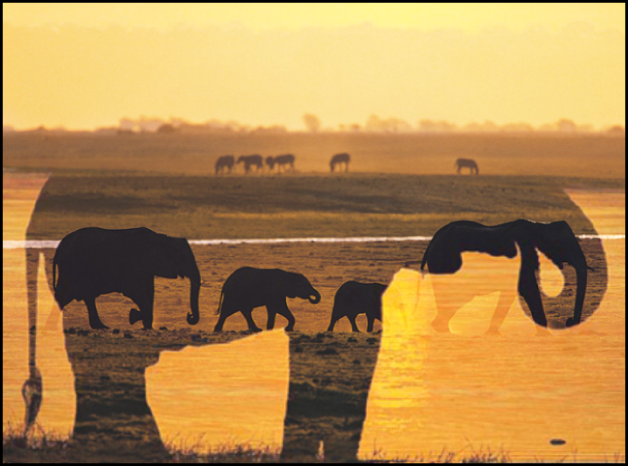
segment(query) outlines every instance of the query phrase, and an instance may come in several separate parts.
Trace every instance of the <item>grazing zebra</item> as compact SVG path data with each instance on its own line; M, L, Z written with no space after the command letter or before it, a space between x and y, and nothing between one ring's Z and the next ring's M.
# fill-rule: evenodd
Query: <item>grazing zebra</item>
M220 173L224 173L225 169L229 169L228 170L230 174L235 163L235 159L233 155L225 155L227 156L222 156L218 158L215 164L215 172L217 176Z
M456 160L455 164L457 167L457 171L460 175L461 169L462 167L466 167L469 168L470 173L475 173L475 175L479 175L479 170L477 165L475 161L472 159L468 159L460 158Z
M347 153L341 153L334 155L331 159L330 164L331 172L335 172L334 171L335 166L344 163L345 167L345 172L348 172L348 170L350 159L350 155Z
M253 155L245 156L240 156L238 159L237 164L244 162L245 173L249 173L251 166L256 166L256 173L263 168L263 157L258 154Z
M283 167L285 171L285 166L290 166L290 170L294 170L294 166L295 156L291 154L280 155L275 157L269 156L266 158L266 163L269 167L271 172L276 164L279 173Z

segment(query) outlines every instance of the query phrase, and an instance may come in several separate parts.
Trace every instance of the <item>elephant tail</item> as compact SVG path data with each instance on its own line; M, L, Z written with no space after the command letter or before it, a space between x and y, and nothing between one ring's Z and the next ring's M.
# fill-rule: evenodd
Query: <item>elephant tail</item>
M222 303L223 305L224 293L224 287L222 291L221 289L221 294L219 302L219 305L217 311L215 315L219 315L221 313Z

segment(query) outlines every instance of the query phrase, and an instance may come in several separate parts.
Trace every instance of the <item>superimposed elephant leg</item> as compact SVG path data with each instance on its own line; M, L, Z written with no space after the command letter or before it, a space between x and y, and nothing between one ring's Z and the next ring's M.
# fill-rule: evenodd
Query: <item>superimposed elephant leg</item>
M367 401L379 351L380 339L360 339L349 347L340 349L338 354L323 354L336 338L329 336L319 342L306 339L304 335L290 332L290 383L284 430L283 446L280 458L281 463L357 463L358 450L366 415ZM323 442L323 458L318 457L320 442ZM320 362L324 365L312 366L311 362Z
M353 333L354 332L359 332L356 321L356 317L354 316L347 316L351 324Z
M257 332L262 331L255 323L252 317L252 308L248 308L250 309L243 309L242 312L247 322L250 331L255 331Z
M95 297L91 296L85 298L84 301L87 307L89 316L89 322L92 329L108 329L108 327L103 324L98 315L97 309L95 303Z
M437 331L443 333L450 333L449 323L459 308L458 304L454 304L444 301L439 303L437 299L437 314L436 318L432 321L431 326Z
M220 314L219 319L214 328L214 332L221 332L225 323L226 319L238 311L234 309L223 303Z
M327 331L333 331L334 326L338 319L334 316L332 316L329 327L328 327Z
M515 295L509 292L501 291L495 311L492 317L490 325L487 334L500 335L499 330L509 311L511 306L515 299Z

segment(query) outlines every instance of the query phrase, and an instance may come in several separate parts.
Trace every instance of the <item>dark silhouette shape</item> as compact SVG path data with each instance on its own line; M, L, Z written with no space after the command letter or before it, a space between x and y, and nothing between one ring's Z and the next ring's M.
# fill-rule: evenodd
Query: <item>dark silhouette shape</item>
M272 156L268 156L265 161L271 171L273 170L276 164L278 172L281 172L282 168L285 172L287 165L292 170L294 170L294 166L295 156L292 154L283 154L285 155L280 155L273 158Z
M295 320L286 303L286 297L308 299L313 305L321 301L321 295L302 274L289 272L279 269L260 269L249 267L242 267L231 274L224 283L221 293L219 306L217 312L220 316L214 331L222 331L225 320L230 316L239 311L243 314L251 331L261 331L253 321L251 313L255 307L266 306L268 313L267 329L273 329L275 320L277 314L281 315L289 321L286 331L293 331Z
M121 293L135 302L141 310L131 309L129 319L131 325L141 319L146 330L152 328L153 317L154 277L177 278L189 278L191 286L190 303L192 312L188 313L187 322L193 325L199 322L198 300L201 278L193 253L186 239L166 236L144 228L113 230L92 227L81 229L65 236L57 248L53 262L53 285L55 298L61 310L74 299L84 301L88 309L90 326L94 329L107 328L100 320L94 300L100 295L115 292ZM59 272L57 283L55 278L57 267Z
M25 417L25 433L29 431L33 425L40 409L43 395L43 382L41 372L36 366L36 325L29 326L29 377L24 383L22 389L22 396L24 400L26 408Z
M249 173L251 167L254 166L256 167L256 172L263 170L263 160L262 155L256 154L254 155L244 156L240 156L238 159L237 164L244 163L245 173Z
M280 460L285 463L316 463L320 442L323 441L324 463L356 463L366 413L367 402L380 348L381 335L361 335L354 339L340 338L335 334L304 335L297 332L290 332L290 383L284 429L283 445ZM325 361L323 366L312 366L313 362Z
M336 322L343 317L347 317L351 324L353 332L359 332L356 322L356 317L364 312L367 316L368 324L367 332L372 332L375 319L381 321L382 296L388 285L377 283L362 283L355 281L348 281L339 288L335 296L331 320L328 331L332 331Z
M349 165L350 159L350 155L347 153L341 153L334 155L331 159L330 164L331 172L334 172L336 165L344 164L345 166L345 172L348 172Z
M473 173L477 176L479 174L479 170L476 162L472 159L471 159L460 158L456 160L455 164L457 167L457 173L460 174L463 167L469 168L470 174Z
M421 263L421 271L427 265L429 273L442 274L451 274L459 270L462 265L461 253L467 251L483 252L495 256L516 257L518 248L521 254L521 264L519 276L518 292L524 300L535 323L548 328L548 322L542 302L556 301L562 307L551 306L558 311L552 312L552 328L572 327L582 322L584 301L587 290L587 270L591 270L578 241L568 224L564 221L548 223L537 223L522 219L494 226L487 226L471 221L458 221L448 224L437 231L426 250ZM558 297L551 299L544 295L543 300L537 281L539 262L536 248L544 254L565 274L562 264L567 263L575 269L577 276L577 287L573 316L565 319L564 312L570 309L569 305L573 292L566 276L566 286ZM432 325L438 331L449 331L448 324L456 310L440 311ZM490 331L497 332L504 319L509 307L503 308L499 307L492 319ZM596 300L589 302L586 317L590 316L600 303Z
M218 158L215 164L215 174L224 173L227 168L230 174L235 163L235 159L233 155L226 155Z

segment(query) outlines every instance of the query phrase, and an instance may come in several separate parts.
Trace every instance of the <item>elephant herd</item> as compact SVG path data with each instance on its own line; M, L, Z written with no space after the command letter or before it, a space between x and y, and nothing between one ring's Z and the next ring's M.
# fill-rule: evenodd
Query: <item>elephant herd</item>
M227 155L221 156L216 160L215 167L215 175L223 174L227 173L231 174L235 165L243 164L245 174L249 174L254 167L256 172L263 172L265 164L268 168L269 172L273 172L276 168L277 173L289 171L294 171L295 156L292 154L284 154L276 156L268 156L264 159L261 155L257 154L251 155L242 155L236 160L233 155ZM348 172L350 157L348 153L339 153L331 157L330 164L331 173L337 167L343 166L345 171Z
M141 320L145 329L151 329L153 321L154 277L190 279L190 311L187 315L187 322L192 325L199 322L199 300L201 276L188 240L157 233L145 227L116 230L88 227L73 232L64 237L56 250L53 261L52 279L55 299L61 309L73 300L85 301L92 330L109 328L100 320L95 302L97 296L115 292L120 293L132 300L140 309L130 309L129 322L133 324ZM312 304L320 303L321 296L304 275L277 269L261 269L243 266L231 274L223 285L218 309L219 319L213 331L221 332L226 319L239 311L244 315L250 331L261 331L252 318L253 308L265 306L268 314L267 329L273 329L277 313L288 320L287 331L293 331L296 320L287 305L286 298L308 299ZM366 313L368 320L368 332L372 331L375 318L381 321L381 298L386 286L378 283L365 284L350 280L340 288L336 295L328 331L332 331L336 322L346 316L351 323L353 331L359 331L355 322L356 315Z
M63 238L54 255L52 277L55 300L62 310L72 300L84 301L88 311L90 327L94 329L107 328L99 318L95 300L99 295L117 292L131 299L140 308L129 311L130 324L141 320L145 329L153 328L154 277L190 279L190 308L186 321L193 326L199 321L199 300L201 276L188 240L156 233L148 228L113 230L90 227L72 232ZM572 265L576 274L575 304L572 317L563 316L570 307L565 301L571 294L559 295L561 317L552 317L552 327L570 327L581 323L590 267L577 239L567 222L538 223L521 219L494 226L487 226L471 221L454 221L438 230L426 248L421 264L421 271L426 269L433 274L453 274L462 267L462 252L475 251L508 258L521 257L518 291L534 322L539 326L549 327L543 303L551 304L552 299L541 293L538 281L539 261L538 250L562 270L564 264ZM320 303L321 296L304 275L279 269L265 269L242 267L232 273L223 284L217 313L220 317L213 331L221 332L227 318L238 312L243 313L250 331L261 331L252 318L253 309L264 306L268 312L267 329L273 329L277 313L289 320L285 331L293 331L296 320L287 305L286 298L308 299L312 304ZM381 320L381 298L387 286L377 283L366 284L349 280L336 293L328 332L333 330L336 321L347 316L354 332L359 331L354 318L361 313L367 314L368 332L372 331L375 319ZM440 310L431 326L438 331L449 331L449 321L457 310ZM495 311L489 331L497 333L509 307ZM597 308L598 303L590 303L589 307Z

